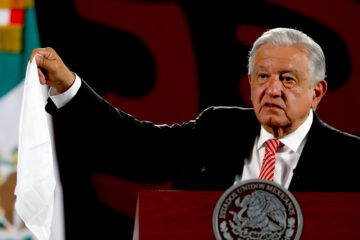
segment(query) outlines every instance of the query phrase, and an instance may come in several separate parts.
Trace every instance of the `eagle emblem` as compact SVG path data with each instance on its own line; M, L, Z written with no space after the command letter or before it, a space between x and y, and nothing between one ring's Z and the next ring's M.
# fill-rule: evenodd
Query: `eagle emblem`
M300 236L302 228L302 216L299 205L294 197L285 189L281 186L272 182L265 180L248 180L233 186L224 193L219 200L215 208L213 216L213 227L215 235L218 240L290 240L294 239L298 240Z
M267 192L259 190L245 196L242 200L239 196L235 201L234 204L241 209L239 212L232 211L228 212L233 215L233 219L229 221L229 225L230 225L234 234L250 239L280 239L286 229L286 220L287 216L285 207L275 196Z

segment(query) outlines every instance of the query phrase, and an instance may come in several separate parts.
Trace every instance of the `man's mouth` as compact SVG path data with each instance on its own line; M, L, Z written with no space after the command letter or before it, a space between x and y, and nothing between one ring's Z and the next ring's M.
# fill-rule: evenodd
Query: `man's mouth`
M265 103L264 106L266 107L275 108L282 109L282 107L276 104L270 103Z

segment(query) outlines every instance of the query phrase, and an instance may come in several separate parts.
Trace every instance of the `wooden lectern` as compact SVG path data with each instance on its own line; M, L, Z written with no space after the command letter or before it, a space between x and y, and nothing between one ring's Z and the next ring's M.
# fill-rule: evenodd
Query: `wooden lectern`
M199 191L140 191L138 197L137 210L135 223L134 236L134 240L216 240L212 228L212 216L215 205L223 192ZM316 193L293 193L299 204L303 215L303 231L300 239L305 240L322 239L351 240L360 238L360 193Z

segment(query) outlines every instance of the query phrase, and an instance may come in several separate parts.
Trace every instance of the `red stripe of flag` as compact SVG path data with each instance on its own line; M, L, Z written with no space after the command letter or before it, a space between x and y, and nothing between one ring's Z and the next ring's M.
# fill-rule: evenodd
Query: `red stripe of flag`
M25 10L23 9L11 9L10 18L10 24L19 24L23 25L24 24Z

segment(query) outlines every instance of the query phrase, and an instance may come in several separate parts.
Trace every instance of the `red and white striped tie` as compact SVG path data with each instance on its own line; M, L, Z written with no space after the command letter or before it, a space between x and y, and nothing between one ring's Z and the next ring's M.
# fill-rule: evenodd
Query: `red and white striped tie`
M275 139L270 139L265 142L266 146L266 150L263 161L259 177L259 179L263 179L267 180L274 181L275 160L275 153L277 149L279 144L279 140Z

